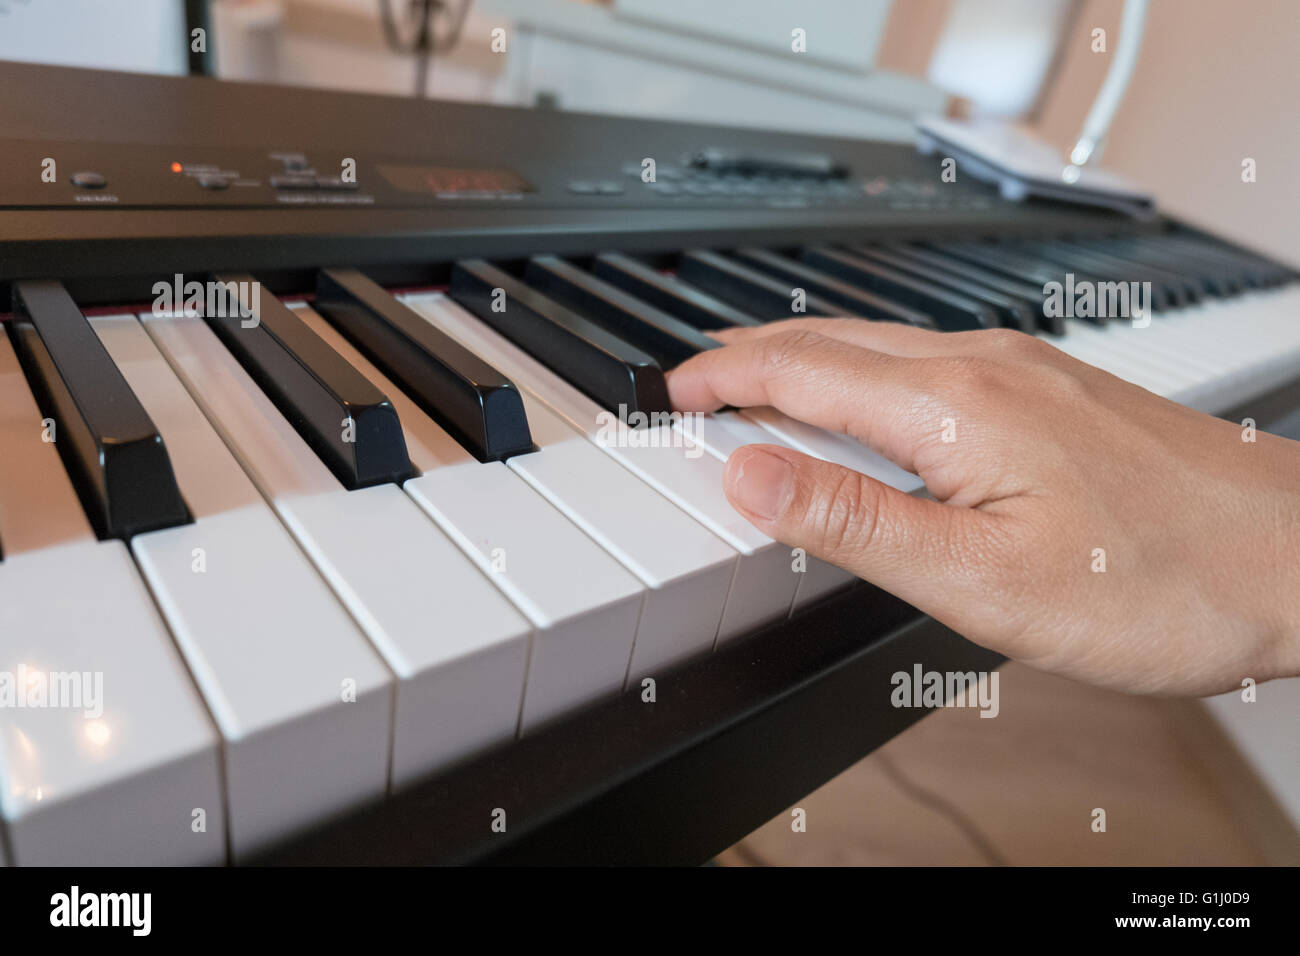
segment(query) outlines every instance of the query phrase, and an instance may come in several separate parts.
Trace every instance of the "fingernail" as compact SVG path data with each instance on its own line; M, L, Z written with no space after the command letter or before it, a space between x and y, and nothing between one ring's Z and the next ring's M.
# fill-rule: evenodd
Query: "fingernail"
M738 456L734 456L728 462L731 496L736 504L762 518L772 520L778 518L788 506L794 491L794 469L785 459L759 449L751 449Z

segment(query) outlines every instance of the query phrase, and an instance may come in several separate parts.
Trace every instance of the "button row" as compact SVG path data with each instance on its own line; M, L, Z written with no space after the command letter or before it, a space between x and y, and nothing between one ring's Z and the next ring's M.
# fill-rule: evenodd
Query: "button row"
M359 184L355 181L347 181L338 176L317 176L301 174L273 175L269 181L271 186L276 189L347 191L359 189Z

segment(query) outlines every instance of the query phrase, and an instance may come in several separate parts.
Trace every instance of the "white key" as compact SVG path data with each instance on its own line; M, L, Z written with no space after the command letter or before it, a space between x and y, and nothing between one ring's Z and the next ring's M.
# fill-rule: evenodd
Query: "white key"
M1184 356L1170 341L1170 333L1166 328L1162 318L1162 325L1137 328L1126 322L1111 322L1103 331L1085 325L1086 330L1097 338L1098 345L1160 376L1172 386L1168 391L1173 391L1201 380L1207 372L1201 362Z
M502 462L479 463L318 315L304 307L296 313L333 348L385 393L399 414L413 465L423 474L406 482L403 488L514 603L535 626L520 724L523 733L576 707L622 689L627 674L645 589L636 579Z
M739 447L749 444L773 444L805 451L774 430L770 430L751 417L736 412L722 411L707 415L682 417L673 426L690 437L723 462ZM859 580L855 575L812 556L805 556L791 611L800 609ZM779 423L789 419L774 409L768 409ZM842 454L840 464L856 461L851 454ZM822 431L796 422L796 424L816 432ZM875 454L860 446L860 450L868 455ZM829 433L824 433L828 438L835 438ZM878 455L875 460L884 461ZM884 462L892 468L892 463Z
M522 698L530 625L396 483L349 491L344 488L200 318L140 316L146 329L223 439L359 623L398 679L394 725L392 784L397 788L432 770L514 737Z
M730 507L722 490L722 463L668 425L650 426L631 433L621 428L601 429L611 416L603 414L597 405L479 320L442 295L408 296L407 304L510 377L520 388L528 391L628 469L737 550L740 556L719 631L719 641L735 638L788 614L799 578L792 568L791 550L762 534Z
M906 471L847 435L839 434L799 421L771 407L765 406L682 418L674 426L724 462L738 447L750 444L773 444L787 447L860 472L907 493L923 493L924 484L919 477Z
M1127 323L1116 323L1102 331L1083 325L1063 340L1052 340L1065 352L1191 407L1214 413L1282 384L1294 376L1300 334L1292 318L1300 298L1300 290L1293 288L1248 293L1225 300L1213 299L1157 317L1147 328L1135 328Z
M99 337L161 433L195 523L136 536L130 545L224 738L230 842L235 859L356 804L381 797L386 789L391 748L392 678L341 605L265 503L134 316L91 319Z
M1140 351L1162 363L1177 364L1197 380L1215 378L1225 373L1230 366L1230 345L1220 340L1214 350L1207 350L1203 343L1188 335L1193 326L1181 320L1187 316L1177 311L1145 327L1135 327L1127 323L1115 323L1111 332L1116 341L1128 350Z
M674 421L674 428L724 462L737 448L751 444L767 444L786 445L781 439L758 424L734 412L721 411L708 414L684 416Z
M1108 334L1112 330L1095 328L1079 320L1066 320L1066 337L1056 345L1081 360L1097 366L1159 395L1167 395L1191 380L1175 369L1163 366L1137 351L1125 348Z
M804 573L800 574L800 579L793 604L793 610L800 610L815 602L852 584L858 583L862 580L848 571L809 555L806 560Z
M1218 413L1293 380L1300 361L1300 324L1294 319L1300 308L1300 287L1292 285L1282 289L1256 292L1225 301L1211 300L1187 316L1187 337L1206 353L1223 361L1223 373L1174 396L1180 402L1207 412Z
M570 425L525 391L524 404L537 452L510 458L508 465L559 508L600 545L616 557L648 587L629 670L631 683L696 655L712 651L738 557L738 553L590 443Z
M908 472L849 436L830 432L794 419L770 407L758 407L743 410L743 416L759 423L794 448L812 456L836 463L866 475L908 494L924 494L924 482L917 476Z
M18 707L16 697L0 705L0 812L10 865L189 865L221 863L225 858L225 816L220 776L219 739L141 579L121 541L96 541L53 445L43 441L41 419L8 340L0 328L0 537L6 548L0 567L0 682L9 682L2 696L38 686L79 689L80 700L58 696L59 707Z

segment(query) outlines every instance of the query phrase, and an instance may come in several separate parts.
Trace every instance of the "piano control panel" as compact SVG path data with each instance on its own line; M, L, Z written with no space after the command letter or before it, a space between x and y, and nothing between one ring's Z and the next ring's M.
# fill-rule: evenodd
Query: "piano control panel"
M866 210L982 211L1000 202L990 189L971 183L946 183L918 156L915 170L853 168L826 155L792 156L706 147L656 158L628 156L616 161L608 156L562 163L531 161L526 156L509 166L452 156L372 156L325 149L285 147L246 149L224 147L0 140L0 208L278 208L401 208L521 205L534 207L775 208L861 207Z

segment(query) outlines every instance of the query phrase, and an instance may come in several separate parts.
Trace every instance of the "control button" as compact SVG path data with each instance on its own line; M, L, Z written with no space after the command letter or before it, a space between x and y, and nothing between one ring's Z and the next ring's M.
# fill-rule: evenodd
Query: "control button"
M610 181L599 183L597 187L599 193L607 195L616 195L624 193L624 187L619 183Z
M342 191L359 189L359 184L355 181L346 181L338 176L322 176L315 179L316 183L319 189Z
M576 194L595 194L598 190L597 184L586 181L571 181L568 186L569 191Z
M97 172L89 171L80 171L72 174L71 181L73 185L79 188L90 189L99 189L105 187L107 183L106 177Z
M282 156L282 162L285 170L292 172L303 171L308 169L308 163L304 155L299 154Z
M271 177L269 181L272 188L279 189L317 189L317 182L316 177L300 175L280 175Z
M205 175L197 178L197 183L204 189L217 191L227 189L231 183L226 177Z

